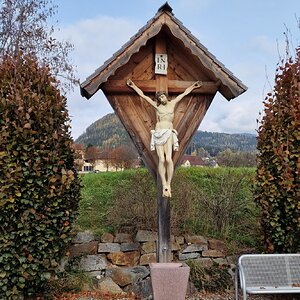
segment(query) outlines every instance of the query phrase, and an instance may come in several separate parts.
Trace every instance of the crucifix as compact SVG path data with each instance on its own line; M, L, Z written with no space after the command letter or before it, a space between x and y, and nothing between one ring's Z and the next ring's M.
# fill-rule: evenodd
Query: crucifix
M141 157L155 179L157 184L158 229L157 262L171 262L170 213L171 180L175 169L186 149L193 135L197 130L217 91L221 93L229 101L244 92L247 88L192 35L174 16L169 5L165 4L159 9L157 13L136 35L81 84L81 94L88 99L101 89L126 129L139 152ZM156 94L159 102L153 101ZM165 95L158 95L162 91ZM178 135L179 146L176 139ZM150 144L154 147L152 152Z
M152 66L147 68L146 64L142 63L136 67L134 61L128 63L128 69L133 71L129 72L125 69L119 74L103 83L101 88L107 96L111 104L131 136L147 166L156 179L157 191L157 207L158 229L157 258L158 262L171 262L170 204L171 199L171 182L174 171L192 136L197 129L217 90L219 83L211 81L197 81L197 75L189 76L195 80L179 80L174 78L174 69L167 68L174 63L167 51L167 36L162 32L155 36L153 47L147 56L153 61L145 61ZM144 72L152 73L151 79L140 79L145 76ZM153 100L149 95L156 95L157 101ZM182 102L188 94L191 94L188 100ZM139 101L133 93L143 99ZM146 108L147 102L152 107ZM177 144L177 130L179 139ZM180 105L180 112L177 110Z

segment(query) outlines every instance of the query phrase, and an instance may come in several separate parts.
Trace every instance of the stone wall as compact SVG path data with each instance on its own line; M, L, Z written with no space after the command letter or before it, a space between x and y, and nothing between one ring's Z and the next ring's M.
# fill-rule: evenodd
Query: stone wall
M73 239L69 252L69 256L64 259L60 267L62 271L67 265L69 269L78 270L82 270L92 277L97 286L101 291L119 294L123 292L132 292L144 299L151 299L152 291L150 279L149 263L156 262L156 247L157 233L149 231L139 230L135 236L125 233L118 233L114 236L108 233L103 234L99 240L90 232L79 232ZM172 236L172 250L173 262L184 262L188 260L196 260L206 266L210 266L214 262L221 265L228 265L229 270L233 275L234 262L234 258L226 256L226 248L222 241L214 239L207 239L201 236L186 236Z

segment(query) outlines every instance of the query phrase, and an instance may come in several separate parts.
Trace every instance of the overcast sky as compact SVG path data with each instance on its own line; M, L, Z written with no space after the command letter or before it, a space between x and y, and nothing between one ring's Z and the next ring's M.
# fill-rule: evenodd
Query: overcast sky
M244 94L229 102L218 93L214 99L199 129L205 131L233 133L256 133L257 125L256 121L263 110L263 100L266 93L271 90L276 66L279 60L279 55L284 56L285 50L285 38L284 33L287 27L294 48L299 45L300 31L297 27L297 20L300 16L300 4L298 0L169 0L169 4L173 9L174 14L210 52L241 80L249 88ZM164 4L165 0L74 0L56 0L58 6L59 38L72 42L74 46L72 59L77 68L77 76L82 82L118 50L143 26L155 15L159 7ZM92 123L107 114L113 111L102 92L98 91L89 101L81 97L78 86L73 92L68 94L68 107L72 122L72 136L76 139Z

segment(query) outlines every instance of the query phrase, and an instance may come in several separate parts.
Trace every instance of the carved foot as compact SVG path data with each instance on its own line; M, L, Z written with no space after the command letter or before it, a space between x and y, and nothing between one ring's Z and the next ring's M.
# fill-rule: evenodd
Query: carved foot
M162 196L165 197L169 197L170 199L171 195L171 190L170 186L166 185L164 186L163 187L163 192Z

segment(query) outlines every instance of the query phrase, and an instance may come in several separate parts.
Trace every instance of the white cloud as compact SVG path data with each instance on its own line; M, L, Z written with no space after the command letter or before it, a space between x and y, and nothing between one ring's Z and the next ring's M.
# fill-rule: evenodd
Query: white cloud
M98 16L97 18L84 20L67 27L61 29L59 34L61 38L70 41L74 46L74 51L73 55L76 65L77 63L79 73L81 80L86 79L81 76L88 76L97 68L102 65L105 61L111 57L113 53L120 49L125 42L138 30L139 26L133 22L130 21L123 18L116 18L105 16Z
M257 98L257 94L254 90L250 90L235 99L228 101L218 94L213 101L199 129L201 130L210 131L232 133L251 133L255 134L257 127L257 123L256 121L259 116L259 112L263 110L262 100Z
M108 59L128 41L131 36L137 32L139 25L135 23L122 18L115 18L104 16L99 16L93 19L84 20L67 27L61 29L57 35L60 40L66 40L71 42L74 46L74 50L72 54L72 58L77 68L78 76L82 82ZM106 114L113 111L107 100L101 91L97 92L89 101L81 97L78 86L74 92L70 92L67 96L69 113L72 120L72 136L76 139L90 124Z

